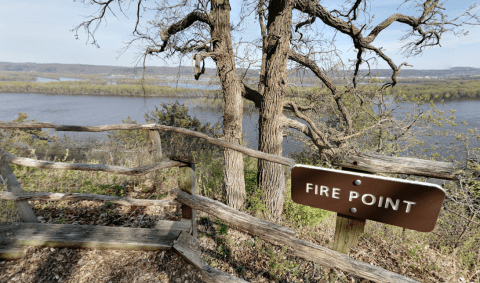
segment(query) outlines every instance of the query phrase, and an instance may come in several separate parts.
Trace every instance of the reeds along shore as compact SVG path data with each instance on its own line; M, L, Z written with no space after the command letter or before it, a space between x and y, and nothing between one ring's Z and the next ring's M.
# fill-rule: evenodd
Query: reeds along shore
M0 82L0 92L17 93L23 93L27 92L32 93L58 94L81 95L121 96L146 96L169 97L173 96L178 97L215 97L215 91L196 89L177 88L168 86L150 85L128 85L124 84L120 85L110 85L92 84L89 82L69 81L63 82L50 82L46 83L26 82L16 82L11 81L7 82Z
M27 72L0 72L0 92L15 93L21 93L30 92L50 94L91 95L114 96L196 97L219 98L222 90L209 90L205 89L207 85L217 85L215 78L206 78L195 82L191 77L157 77L147 76L141 79L135 77L115 76L106 76L102 74L89 74L89 75ZM473 99L480 99L480 80L475 77L456 78L436 79L408 78L400 78L396 86L387 90L393 94L410 99L418 97L427 100L439 101ZM292 83L288 90L287 96L298 97L305 97L318 92L329 92L326 88L322 88L321 83L308 77L297 84L298 78L292 78ZM373 83L365 81L358 89L380 87L385 81L377 80ZM63 79L73 79L71 81L37 82L38 77L57 80ZM179 84L199 85L197 88L187 88L175 87Z

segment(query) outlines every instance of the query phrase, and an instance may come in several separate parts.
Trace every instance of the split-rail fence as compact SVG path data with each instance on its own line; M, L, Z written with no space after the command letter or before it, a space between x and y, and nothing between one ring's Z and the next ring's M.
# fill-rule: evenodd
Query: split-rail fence
M195 181L195 164L186 161L172 160L154 163L146 166L134 168L99 164L68 163L45 161L15 156L0 148L0 174L8 190L0 193L0 199L15 200L22 222L5 225L0 225L0 257L14 259L24 256L21 246L34 246L118 249L158 250L173 248L200 271L205 282L247 282L239 278L213 268L203 263L199 245L197 241L196 210L210 214L238 229L272 242L290 247L295 255L309 261L315 262L327 267L340 269L354 275L378 282L418 282L414 280L376 266L355 260L342 253L296 238L294 230L249 215L236 210L220 202L196 194ZM176 198L172 200L150 200L92 194L70 193L24 193L9 164L13 164L46 169L98 171L129 175L142 175L165 168L179 167L179 188L174 190ZM27 201L48 200L52 201L71 200L86 200L138 206L163 206L182 205L182 221L159 221L154 229L60 224L40 224ZM201 133L185 129L155 124L119 124L99 126L75 126L33 122L21 123L0 123L0 129L17 129L48 128L60 131L99 132L115 130L149 130L150 136L157 144L157 154L162 155L158 131L174 132L188 135L206 140L208 143L238 151L250 156L291 167L296 164L294 160L261 152L236 144L213 138ZM367 154L357 154L345 158L338 166L376 173L385 173L408 174L447 179L456 179L452 164L444 162L435 162L409 158L396 158Z

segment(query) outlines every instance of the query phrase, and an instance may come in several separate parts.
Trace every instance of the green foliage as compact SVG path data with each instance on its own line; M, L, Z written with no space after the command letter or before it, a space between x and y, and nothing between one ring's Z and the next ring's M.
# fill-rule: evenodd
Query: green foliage
M293 269L293 275L295 276L297 275L294 270L298 268L298 264L288 259L286 255L287 249L288 248L284 247L280 250L275 250L272 246L267 244L266 249L263 253L269 257L269 261L270 275L276 279L277 279L287 273L291 273Z
M331 212L320 209L307 206L295 203L291 198L291 190L287 190L285 198L284 211L283 218L290 223L293 227L306 226L312 227L316 226L326 217L331 214Z
M13 154L29 154L26 152L30 151L29 155L31 156L35 154L35 150L38 150L39 148L43 148L47 145L49 141L56 141L56 137L50 135L46 132L39 129L30 129L0 129L0 146L4 149L9 151ZM29 120L27 113L18 113L18 117L11 122L38 122L34 119Z
M161 108L155 107L155 110L145 115L145 119L149 122L168 126L177 127L204 133L211 137L219 137L221 128L218 123L212 126L210 123L204 125L195 117L191 117L188 113L188 108L185 104L181 105L177 102L173 103L160 103ZM164 147L164 152L172 157L192 159L196 159L194 152L198 153L203 152L217 153L220 152L219 148L208 143L205 140L182 134L170 132L160 132L160 136Z
M224 223L219 220L217 220L217 226L218 224L217 230L217 234L220 235L226 235L224 236L228 235L228 230L229 228L226 223Z
M257 216L263 215L268 212L262 200L264 195L263 189L257 187L257 176L258 172L256 160L247 156L244 160L244 169L245 185L247 197L247 211Z
M139 146L143 146L149 142L148 137L146 131L142 130L116 130L114 131L109 131L107 135L110 140L114 142L122 145L125 149L129 149L138 148ZM122 124L137 124L137 120L133 120L129 117L126 118L128 119L122 120Z
M247 201L248 205L247 210L258 217L259 216L268 213L268 211L263 201L264 193L262 189L260 188L253 188L247 195Z
M16 203L15 201L5 200L0 200L0 224L2 223L6 223L17 222L21 220L17 214ZM0 182L0 191L4 191L6 190Z
M213 197L221 199L222 197L224 185L223 171L224 167L224 162L223 158L218 158L216 152L199 152L194 154L199 162L196 167L197 177L197 187L202 195L209 197Z
M469 237L458 246L457 250L455 250L456 255L459 260L464 267L471 270L478 269L480 263L478 262L479 256L480 231L477 230L477 233Z
M216 224L217 224L215 241L218 245L217 250L217 252L223 256L228 257L231 255L231 251L230 247L231 241L230 237L228 236L228 232L229 228L227 224L218 219L217 218Z
M37 159L41 156L45 159L51 158L53 150L51 144L57 144L58 139L55 134L51 135L46 131L42 131L41 129L31 128L26 128L24 129L0 129L0 148L9 152L13 155ZM36 119L29 119L27 113L18 113L18 117L10 122L37 122Z

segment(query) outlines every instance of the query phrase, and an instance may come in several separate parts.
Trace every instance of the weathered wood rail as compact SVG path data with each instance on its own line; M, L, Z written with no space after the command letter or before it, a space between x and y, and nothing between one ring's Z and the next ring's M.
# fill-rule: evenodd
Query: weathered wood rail
M0 199L18 201L36 201L40 200L51 201L93 201L115 203L123 205L138 206L160 206L158 207L176 206L181 205L177 200L160 200L138 199L133 198L94 194L76 193L30 193L16 194L9 192L0 191Z
M18 194L22 194L23 190L20 185L8 162L4 158L3 150L0 154L0 176L3 176L1 181L7 184L7 190L13 193ZM27 201L17 201L16 204L21 220L25 222L37 222L37 218L36 218L34 213Z
M457 179L455 169L452 163L402 157L393 157L369 153L357 153L345 157L344 161L335 163L333 165L374 173L383 173L400 174L424 176L428 177L451 180Z
M295 237L295 231L268 221L262 220L236 210L220 202L198 195L193 196L176 189L177 196L177 200L195 209L205 212L222 220L239 229L267 240L285 245L293 249L294 254L309 261L313 261L332 268L337 268L361 277L378 282L418 282L382 268L358 261L351 258L346 255L299 239Z
M117 130L136 130L140 129L149 130L158 130L168 132L174 132L200 138L206 140L208 143L226 148L232 149L253 157L289 166L295 165L295 161L292 159L265 153L237 144L220 140L222 139L213 138L203 133L198 132L186 129L156 124L118 124L98 126L84 126L62 125L57 125L50 123L43 123L31 122L25 123L5 122L0 124L0 128L8 129L9 128L25 129L34 128L49 128L58 131L98 132Z
M127 175L144 175L157 170L182 166L187 166L187 163L172 160L160 162L140 167L130 168L120 166L116 166L100 164L67 163L59 162L45 161L15 156L1 149L0 150L0 155L3 155L3 159L12 164L45 169L73 170L106 172Z
M142 228L120 227L85 225L53 224L29 223L16 223L5 226L4 232L12 236L3 236L16 241L16 245L27 246L61 247L82 248L90 248L107 249L111 248L120 249L149 250L156 250L171 249L175 240L177 239L181 231L166 229L152 229Z
M290 247L297 256L333 268L338 268L355 275L378 282L418 282L393 272L352 259L346 255L296 238L293 230L249 215L238 211L221 203L195 194L195 165L187 162L169 160L135 168L97 164L68 163L44 161L15 156L0 149L0 173L7 182L7 192L0 192L0 199L16 200L22 221L31 223L17 223L9 225L0 225L0 257L13 258L22 256L17 245L61 246L91 248L105 248L174 249L199 269L205 282L246 282L240 279L207 266L201 260L201 255L196 237L196 209L208 213L242 230L270 241ZM90 194L32 193L24 194L8 163L46 169L97 171L130 175L143 175L163 168L180 167L179 188L175 190L176 200L146 200ZM29 200L91 200L139 206L159 206L182 205L183 221L159 221L155 229L69 225L39 224L28 203ZM28 123L0 123L0 128L9 129L50 128L59 131L76 131L99 132L115 130L148 130L158 150L157 157L161 157L161 149L159 137L155 130L180 133L204 139L209 143L241 152L249 156L277 163L291 167L295 164L294 160L261 152L236 144L213 138L201 133L185 129L155 124L122 124L98 126L77 126L30 122ZM445 162L437 162L406 158L397 158L368 154L348 155L344 160L334 165L375 173L407 174L447 179L456 179L453 164ZM129 238L128 233L134 236Z

